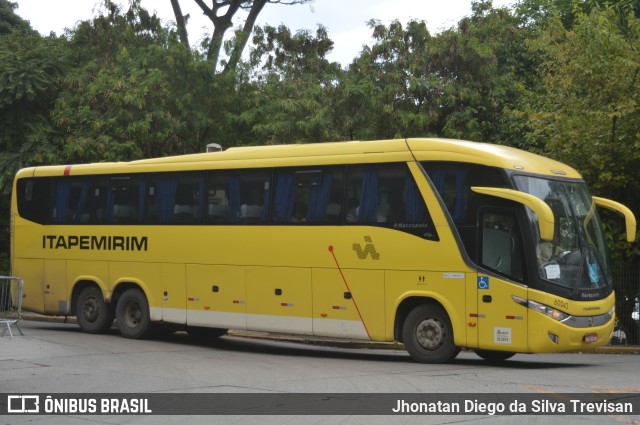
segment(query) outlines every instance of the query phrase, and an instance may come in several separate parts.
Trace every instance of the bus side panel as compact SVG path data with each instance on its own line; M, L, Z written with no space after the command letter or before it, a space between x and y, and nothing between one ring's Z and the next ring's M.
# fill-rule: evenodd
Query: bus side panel
M164 322L184 325L187 323L186 298L186 287L185 266L181 264L164 263L160 265L162 272L162 278L161 287L158 292L154 287L153 291L157 293L162 305L162 319Z
M44 282L44 310L46 314L57 315L65 315L68 311L68 305L67 301L69 298L67 288L67 260L56 260L46 259L44 266L45 277Z
M25 310L43 314L45 310L44 305L44 261L41 259L27 259L14 257L14 265L13 274L22 278L24 282L23 303L22 308Z
M246 303L247 297L245 285L244 268L239 266L226 266L190 264L187 268L187 324L193 326L206 326L227 329L246 329Z
M387 271L386 298L386 308L388 320L387 331L393 337L394 322L398 308L403 301L408 298L423 299L425 303L434 300L443 306L448 315L453 328L455 344L459 346L467 346L467 334L465 313L466 280L464 272ZM398 319L403 320L404 316Z
M312 319L311 318L312 306L311 279L311 269L307 268L277 267L262 267L252 266L246 268L247 302L247 327L252 330L281 332L312 335Z
M344 280L338 269L313 269L313 333L317 336L325 336L360 339L385 340L384 290L384 272L376 270L343 270Z
M109 275L108 261L71 260L67 261L67 262L67 276L66 280L69 285L67 288L66 299L71 301L71 295L76 284L80 281L86 281L93 282L98 285L103 292L105 296L106 301L109 301L110 293L108 289Z

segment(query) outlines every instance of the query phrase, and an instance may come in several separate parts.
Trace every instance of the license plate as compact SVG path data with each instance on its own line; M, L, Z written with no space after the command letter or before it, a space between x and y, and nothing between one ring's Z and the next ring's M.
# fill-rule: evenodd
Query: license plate
M586 343L590 343L597 342L598 338L598 337L597 333L589 333L584 336L583 341Z

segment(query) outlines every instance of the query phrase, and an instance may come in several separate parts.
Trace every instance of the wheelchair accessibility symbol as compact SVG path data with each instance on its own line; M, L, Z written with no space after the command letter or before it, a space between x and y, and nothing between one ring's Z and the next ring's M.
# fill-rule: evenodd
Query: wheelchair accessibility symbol
M489 289L489 277L487 276L478 276L477 285L478 289L486 290Z

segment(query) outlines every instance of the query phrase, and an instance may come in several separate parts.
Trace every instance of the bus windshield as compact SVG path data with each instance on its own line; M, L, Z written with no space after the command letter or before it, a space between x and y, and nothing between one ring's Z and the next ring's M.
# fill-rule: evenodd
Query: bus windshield
M536 248L538 272L541 279L575 290L596 290L608 287L611 281L606 245L600 220L590 194L585 183L556 180L521 175L513 177L518 190L531 194L546 202L553 210L555 221L554 240L542 242L536 224L529 227L534 231L533 237L537 244ZM535 215L532 210L526 209L532 223L537 223Z

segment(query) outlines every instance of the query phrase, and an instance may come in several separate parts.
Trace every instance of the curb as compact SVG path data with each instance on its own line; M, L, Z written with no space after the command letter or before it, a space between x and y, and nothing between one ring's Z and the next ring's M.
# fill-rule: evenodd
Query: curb
M379 349L399 351L405 351L404 345L399 342L380 342L372 341L348 340L335 338L298 336L285 334L239 330L229 330L228 335L234 337L253 339L271 340L296 343L319 346L356 349ZM640 354L640 346L634 345L629 346L620 345L598 347L592 350L585 350L577 352L583 354ZM47 316L29 312L24 312L22 316L22 320L55 323L77 324L76 316Z

